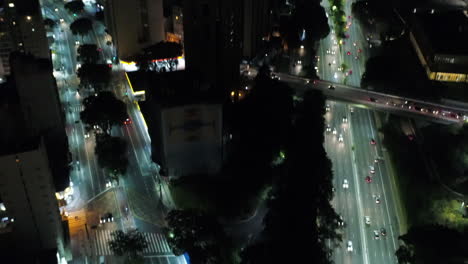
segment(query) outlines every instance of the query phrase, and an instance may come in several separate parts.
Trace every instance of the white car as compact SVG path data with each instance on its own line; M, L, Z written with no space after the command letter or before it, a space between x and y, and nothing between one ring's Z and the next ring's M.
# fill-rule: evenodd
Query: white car
M374 232L374 239L378 240L380 237L379 231L377 230L372 231Z
M342 120L344 122L342 123L347 123L348 121L348 119L345 115Z
M369 166L370 172L371 174L375 174L375 170L374 166Z
M328 124L326 127L326 132L331 132L331 128Z
M327 104L325 109L327 113L328 112L330 111L330 105Z
M332 135L336 135L337 133L337 132L336 128L334 128L332 133L334 134Z
M365 223L368 225L372 224L371 223L370 217L369 216L365 216Z
M352 252L353 250L353 248L352 241L348 241L347 244L347 250L348 252Z
M341 133L338 138L339 143L340 142L343 142L343 136Z
M343 187L344 189L348 189L349 188L349 184L347 179L344 179L343 183Z
M375 199L376 204L380 204L381 200L380 201L380 196L376 196Z

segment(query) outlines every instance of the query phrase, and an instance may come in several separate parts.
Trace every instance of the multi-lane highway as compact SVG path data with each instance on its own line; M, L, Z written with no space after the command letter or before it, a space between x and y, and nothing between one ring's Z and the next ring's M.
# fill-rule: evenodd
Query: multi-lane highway
M335 101L327 101L328 105L325 117L327 125L325 147L329 156L333 163L335 195L333 204L338 214L342 216L345 224L343 230L343 243L334 250L334 262L339 263L396 263L395 251L398 247L398 238L405 224L401 220L401 214L398 193L394 183L388 158L382 147L381 138L378 133L375 112L365 107L359 107L355 104L348 104ZM367 49L363 35L358 27L358 23L354 23L350 12L352 1L345 1L345 8L348 29L346 33L349 37L341 44L332 31L328 37L321 41L318 53L318 74L323 81L310 81L297 79L293 81L294 77L286 76L281 76L282 80L291 82L296 89L304 89L313 88L322 90L330 98L336 98L346 102L351 102L390 110L395 107L394 111L405 111L410 109L400 107L405 101L385 98L369 95L368 91L350 88L336 83L344 83L358 87L360 83L360 78L363 72ZM322 2L326 11L330 12L328 2ZM386 102L395 101L400 108Z
M153 263L185 263L185 258L172 256L161 230L164 223L164 212L173 206L167 187L158 175L157 165L151 162L150 141L146 126L137 104L131 94L127 96L124 92L130 90L125 74L119 67L113 66L111 86L117 97L127 102L127 110L132 123L112 128L111 135L124 138L128 144L129 167L126 174L121 179L119 185L109 182L106 171L98 166L94 152L95 142L94 131L86 132L78 114L83 110L82 99L93 94L78 87L79 81L75 73L78 63L76 59L77 42L96 44L101 52L101 63L108 63L114 54L113 47L106 44L108 37L102 24L94 20L92 32L84 37L73 36L68 28L75 18L65 10L61 4L44 1L42 7L44 16L60 22L53 32L55 40L51 48L53 52L54 75L57 80L61 101L66 113L66 126L70 149L73 156L71 176L74 192L66 209L70 216L72 228L71 229L72 243L73 262L78 263L105 261L113 261L112 253L107 246L111 231L119 229L137 228L144 233L149 245L143 253ZM100 223L100 218L112 212L114 222L109 223ZM94 8L87 6L83 15L92 19Z

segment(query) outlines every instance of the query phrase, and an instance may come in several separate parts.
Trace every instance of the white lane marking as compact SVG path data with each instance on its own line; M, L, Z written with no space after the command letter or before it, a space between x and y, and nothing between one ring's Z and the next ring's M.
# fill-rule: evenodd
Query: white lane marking
M379 170L379 172L381 179L381 184L383 199L385 204L387 216L389 221L391 235L394 248L394 250L395 252L397 248L396 245L395 238L393 230L393 227L389 212L387 200L386 198L387 196L385 192L385 189L383 185L383 180L381 170ZM371 133L374 139L377 140L376 137L374 137L373 125L372 120L370 115L370 111L367 111L368 115L369 122L370 126ZM377 146L376 145L375 152L376 156L378 156Z
M351 150L352 157L353 161L351 162L353 169L353 174L355 181L355 188L357 195L358 206L358 210L360 218L358 221L359 223L361 236L362 238L360 242L361 242L361 246L363 251L363 259L365 264L369 264L367 245L367 238L365 232L364 233L365 227L363 221L364 214L363 213L362 203L359 184L358 183L356 163L355 151ZM348 118L349 126L350 138L351 146L355 145L354 144L352 128L351 123L351 118Z

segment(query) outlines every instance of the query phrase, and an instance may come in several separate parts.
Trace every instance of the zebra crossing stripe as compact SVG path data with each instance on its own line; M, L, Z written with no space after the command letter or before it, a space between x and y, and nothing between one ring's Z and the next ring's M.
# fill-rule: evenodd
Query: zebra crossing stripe
M156 252L157 252L157 241L155 241L154 233L150 233L149 240L150 246L151 244L151 249L149 253Z
M160 234L156 234L155 239L159 242L157 243L158 247L158 251L156 252L160 253L164 252L163 245L162 247L162 242L160 238Z
M150 236L151 238L151 233L144 233L145 239L147 243L147 247L145 249L144 247L143 253L150 253L152 244L151 241Z
M162 239L162 244L165 250L164 252L172 252L167 242L167 241L163 235L161 235Z

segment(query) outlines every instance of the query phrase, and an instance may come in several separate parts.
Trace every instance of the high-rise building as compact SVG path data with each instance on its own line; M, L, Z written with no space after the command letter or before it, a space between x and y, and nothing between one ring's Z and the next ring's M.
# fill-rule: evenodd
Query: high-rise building
M243 0L243 31L242 50L242 54L245 58L252 59L259 52L265 40L268 36L271 30L273 19L273 12L271 4L272 0Z
M0 244L2 248L2 258L14 259L16 263L55 263L53 262L36 262L42 259L56 259L57 254L65 256L64 226L58 209L58 205L55 195L55 189L46 149L43 140L36 138L24 139L17 139L15 146L11 148L2 148L0 155L0 165L2 169L0 173L0 198L2 202L0 233Z
M164 26L163 7L162 0L140 0L136 1L120 0L107 0L104 2L106 25L117 49L117 55L119 59L126 59L141 52L143 48L161 41L165 39Z
M209 89L214 88L222 97L227 97L230 91L238 88L239 82L239 67L241 55L241 50L240 45L242 37L242 32L243 10L242 1L236 0L203 0L195 1L185 0L183 3L184 43L186 68L200 71Z
M64 113L60 103L56 82L52 72L53 69L51 61L47 59L37 59L30 55L23 55L19 53L13 53L10 57L12 73L12 81L14 81L19 99L26 127L30 135L36 135L40 133L54 131L64 131Z
M9 56L11 52L17 51L31 54L38 58L50 58L50 54L47 40L43 21L38 0L11 0L9 1L0 1L0 78L4 79L10 72Z

